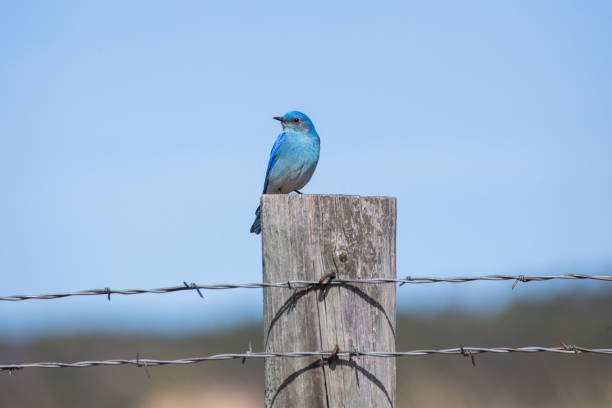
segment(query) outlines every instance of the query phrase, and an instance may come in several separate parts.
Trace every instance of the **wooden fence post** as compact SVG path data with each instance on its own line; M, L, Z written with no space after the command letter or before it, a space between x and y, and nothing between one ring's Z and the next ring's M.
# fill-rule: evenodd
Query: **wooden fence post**
M325 195L263 195L262 200L263 282L282 282L290 280L315 280L332 273L339 279L396 278L396 199L391 197L372 197ZM330 351L338 344L340 351L395 351L395 284L347 284L296 289L278 288L264 288L265 351L270 352L313 351ZM268 358L265 362L265 407L315 407L395 407L396 387L395 358L361 356L328 361L320 357Z

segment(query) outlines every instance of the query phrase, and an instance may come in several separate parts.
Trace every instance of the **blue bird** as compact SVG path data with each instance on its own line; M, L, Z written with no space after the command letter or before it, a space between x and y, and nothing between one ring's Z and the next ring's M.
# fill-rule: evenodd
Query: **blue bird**
M319 159L320 139L311 120L304 113L297 111L291 111L280 117L273 117L282 123L283 131L277 138L272 148L264 182L263 194L287 194L293 191L302 194L299 190L307 184L313 174ZM261 210L259 206L255 212L256 217L249 232L259 234L261 231Z

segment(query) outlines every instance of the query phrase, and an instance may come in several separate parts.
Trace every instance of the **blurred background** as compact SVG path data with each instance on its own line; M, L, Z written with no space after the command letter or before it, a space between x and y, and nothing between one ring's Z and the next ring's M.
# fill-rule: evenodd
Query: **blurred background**
M0 6L0 295L33 294L96 288L149 288L196 283L241 283L261 281L261 238L248 233L261 190L270 149L281 127L271 117L296 109L306 112L315 123L322 142L320 164L303 193L397 196L398 200L397 266L399 276L456 276L494 274L612 274L612 46L612 6L611 2L513 1L342 3L233 2L3 1ZM78 298L0 304L0 362L148 357L169 358L246 350L250 340L259 351L263 334L261 290L204 292L204 301L194 293ZM612 345L611 284L572 282L521 283L512 291L510 283L406 285L398 289L398 350L418 347L556 345L561 342L603 347ZM428 357L398 360L398 406L611 406L612 359L604 357L525 356L478 356L476 367L459 357ZM209 406L246 407L263 405L262 364L238 361L151 369L150 379L138 368L36 369L0 376L0 406L106 406L152 407Z

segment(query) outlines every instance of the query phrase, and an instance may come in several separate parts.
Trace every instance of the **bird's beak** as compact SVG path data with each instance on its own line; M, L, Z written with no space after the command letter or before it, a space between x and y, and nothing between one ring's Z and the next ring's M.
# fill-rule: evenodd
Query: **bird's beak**
M283 117L277 116L274 117L272 118L276 120L277 120L283 123L287 120Z

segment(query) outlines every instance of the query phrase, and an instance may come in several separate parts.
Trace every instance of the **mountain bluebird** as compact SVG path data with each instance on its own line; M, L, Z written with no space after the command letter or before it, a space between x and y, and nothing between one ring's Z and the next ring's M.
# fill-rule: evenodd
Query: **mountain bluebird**
M277 138L272 148L264 182L263 194L287 194L293 191L301 194L299 190L309 181L316 167L319 158L320 144L319 137L311 120L304 113L297 111L291 111L280 117L273 117L282 123L283 131ZM259 234L261 231L261 210L259 206L256 211L256 217L249 232Z

